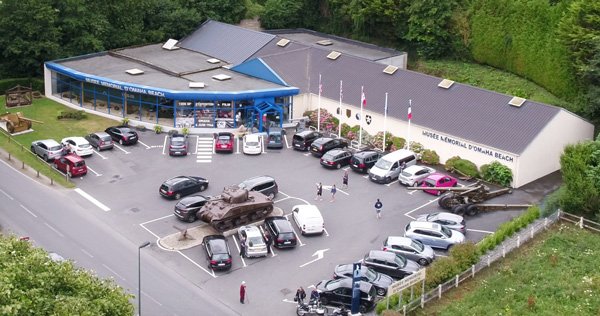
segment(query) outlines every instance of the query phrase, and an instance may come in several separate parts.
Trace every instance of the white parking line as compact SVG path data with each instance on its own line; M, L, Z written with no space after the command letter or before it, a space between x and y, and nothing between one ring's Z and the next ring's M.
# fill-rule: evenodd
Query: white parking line
M493 232L489 231L481 230L471 229L467 229L467 231L479 232L489 234L493 234Z
M148 149L152 148L141 141L138 140L138 144L139 143L146 147L146 149Z
M204 159L197 159L196 162L199 163L210 163L213 162L209 159L210 160Z
M104 211L110 211L110 208L100 202L82 190L78 188L77 187L74 191L81 195L81 196L85 198L100 208Z
M97 176L101 176L101 174L99 174L93 170L93 169L88 166L87 169L92 172Z
M231 236L233 237L236 247L236 248L238 251L239 254L241 252L239 247L239 243L235 235L235 234ZM240 258L242 262L244 267L248 267L247 266L243 257L240 256Z
M175 215L173 214L169 214L171 215L168 215L155 219L139 224L142 226L148 223L149 223L167 218ZM160 236L154 235L157 237L158 237Z
M407 193L411 195L412 195L419 190L407 190Z
M146 295L149 298L157 304L157 305L162 306L162 304L143 291L142 290L142 294Z
M340 192L346 195L348 195L350 194L336 187L336 192ZM323 189L331 190L331 186L323 186Z
M413 219L415 219L415 217L409 215L409 214L426 206L440 199L438 198L433 200L432 200L423 205L416 208L404 214L405 215L410 218Z
M14 198L12 197L4 191L0 189L0 192L7 196L9 199L14 200Z
M398 181L398 179L395 180L387 184L384 184L389 187L390 186L393 184L397 183Z
M80 248L80 250L90 257L93 258L93 255L92 255L83 249Z
M368 179L369 177L369 175L367 174L363 176L363 178Z
M209 159L213 157L209 155L208 156L200 155L199 155L198 154L197 158L204 159Z
M217 277L214 273L214 271L212 271L210 272L203 267L201 266L193 260L184 254L180 251L177 251L177 253L178 253L198 267L202 269L204 271L210 275L211 275L215 278Z
M126 154L130 154L131 153L127 151L119 146L115 144L114 143L114 147L115 147L122 151Z
M124 278L117 273L106 265L105 264L101 264L112 273L120 278L124 281L125 281L125 278Z
M292 214L288 214L283 216L289 221L287 222L290 222L290 228L291 226L293 230L295 235L296 235L297 241L299 242L300 246L304 246L305 244L302 243L300 237L299 239L299 235L294 228L294 224L293 226L291 223L288 216Z
M302 155L306 156L310 156L312 154L309 152Z
M347 167L342 170L346 171L350 170L350 167Z
M64 237L64 235L50 225L46 223L44 223L45 225L55 232L62 237Z
M103 158L101 159L108 159L108 157L106 157L99 153L101 152L94 150L93 151L93 152L100 156L101 157Z
M195 136L196 138L196 148L194 153L193 153L194 155L197 154L198 150L198 145L197 147L199 140L199 136Z
M36 218L38 217L24 206L23 205L19 205L33 216Z
M165 139L163 145L163 149L162 154L164 155L166 154L165 149L166 151L166 144L168 137L169 136L165 136Z
M327 237L329 237L329 236L328 232L325 228L324 231Z
M290 146L287 139L287 135L285 134L284 133L284 138L286 145L286 146L288 149L292 147L293 146Z

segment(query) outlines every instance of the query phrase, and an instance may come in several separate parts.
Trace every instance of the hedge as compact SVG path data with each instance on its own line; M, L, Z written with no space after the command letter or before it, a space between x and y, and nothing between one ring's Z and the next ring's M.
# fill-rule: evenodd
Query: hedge
M37 91L43 94L45 93L45 89L44 80L40 78L13 78L9 79L4 79L0 80L0 95L4 95L7 90L19 85L27 87L32 87L33 91Z

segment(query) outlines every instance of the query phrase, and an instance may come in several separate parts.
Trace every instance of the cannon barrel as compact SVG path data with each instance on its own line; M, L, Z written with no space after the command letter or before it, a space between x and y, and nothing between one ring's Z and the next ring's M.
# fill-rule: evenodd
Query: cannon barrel
M29 121L37 123L43 124L43 122L38 120L27 118L23 117L19 117L19 119L27 121Z
M407 187L408 190L434 190L438 191L457 192L462 192L475 191L479 189L481 187L475 186L466 186L464 187Z

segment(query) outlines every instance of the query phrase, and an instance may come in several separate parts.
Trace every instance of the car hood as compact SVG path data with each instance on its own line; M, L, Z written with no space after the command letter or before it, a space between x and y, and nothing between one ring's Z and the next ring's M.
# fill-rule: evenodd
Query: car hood
M461 243L465 241L465 235L460 232L454 230L450 230L452 234L450 238L449 238L452 242L456 244Z
M431 247L427 245L423 245L424 247L423 252L420 254L428 258L435 258L435 253L432 247Z
M373 283L380 287L386 287L386 288L392 284L394 282L392 278L389 276L385 274L379 273L379 275L377 279L375 279Z
M388 170L384 170L374 166L369 170L370 175L371 174L372 174L383 177L384 176L388 173Z
M417 272L420 267L421 266L417 263L411 260L406 259L408 260L407 261L406 265L403 269L404 271L413 272L411 273Z

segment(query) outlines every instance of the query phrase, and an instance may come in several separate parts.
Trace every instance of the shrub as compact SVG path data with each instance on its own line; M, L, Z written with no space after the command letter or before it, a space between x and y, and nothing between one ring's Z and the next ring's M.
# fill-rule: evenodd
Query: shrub
M146 126L144 125L139 125L135 127L137 128L135 129L141 130L139 131L144 131L146 130Z
M177 134L178 132L177 130L173 129L172 129L168 131L169 136L170 135Z
M338 127L339 120L330 113L325 109L320 109L320 124L319 129L330 132L337 131ZM317 127L317 122L319 119L318 115L319 111L308 111L304 113L307 114L310 120L308 125L310 126Z
M455 259L457 264L460 271L463 271L469 268L478 261L479 257L476 245L470 241L460 244L456 245L450 248L450 256Z
M474 163L470 161L465 159L461 159L458 155L447 160L445 164L445 169L448 171L454 172L455 169L466 175L474 178L479 176L479 171L478 173L477 167Z
M125 117L126 118L122 118L121 123L123 125L127 126L129 124L130 120L131 119L129 119Z
M381 313L382 316L401 316L402 314L400 312L393 310L386 310Z
M435 165L439 164L439 156L434 150L424 149L421 155L421 162L425 164L431 165Z
M497 161L490 163L492 164L481 166L481 173L484 180L489 182L498 184L502 185L506 187L510 186L513 178L513 175L511 169Z
M410 143L410 147L409 149L416 153L418 157L420 157L424 149L423 145L422 144L417 142L411 141Z
M157 133L161 133L162 131L162 126L160 125L155 125L154 127L154 131Z
M390 132L386 132L385 147L385 148L382 147L383 141L383 132L379 132L375 135L374 140L374 146L377 148L383 148L384 151L388 151L390 148L392 144L393 140L393 136Z
M427 268L426 281L426 287L430 289L435 287L444 282L452 278L457 274L461 272L458 267L456 260L452 257L445 257L437 259Z
M32 87L33 91L37 91L44 95L45 91L45 87L43 78L13 78L9 79L4 79L0 80L0 95L5 94L6 90L10 89L16 86L16 85L20 85L26 87Z
M60 111L57 117L59 119L74 119L79 120L86 119L86 112L81 110L62 110L64 111Z
M188 127L183 127L181 131L182 134L184 135L188 135L190 131Z
M406 141L404 138L400 137L393 137L392 142L392 144L390 148L390 151L395 151L404 148Z

